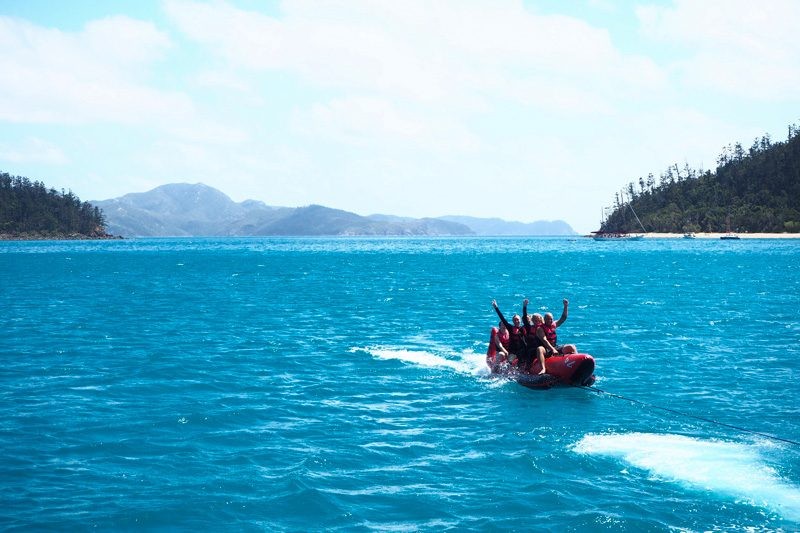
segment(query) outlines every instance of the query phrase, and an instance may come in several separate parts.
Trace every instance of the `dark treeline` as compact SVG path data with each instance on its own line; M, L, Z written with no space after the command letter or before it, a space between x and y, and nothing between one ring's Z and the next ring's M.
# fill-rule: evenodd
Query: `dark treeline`
M787 141L773 143L768 134L755 140L748 150L738 143L724 147L717 161L717 168L715 172L690 169L688 165L670 167L656 179L652 174L628 184L625 189L617 193L610 213L601 225L601 232L641 232L642 228L636 218L637 214L646 231L675 233L688 232L800 232L800 128L791 124Z
M83 202L71 192L58 191L46 188L44 184L38 181L31 182L28 178L10 175L6 173L0 173L0 234L14 236L39 236L43 237L76 236L95 238L106 237L104 216L101 210L87 202Z

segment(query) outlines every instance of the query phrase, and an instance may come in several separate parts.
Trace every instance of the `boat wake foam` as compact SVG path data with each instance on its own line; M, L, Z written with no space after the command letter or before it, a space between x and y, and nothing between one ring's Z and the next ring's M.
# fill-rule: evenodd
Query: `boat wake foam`
M769 509L788 520L800 522L800 487L781 479L777 471L766 463L761 454L762 445L699 439L680 435L666 434L628 433L608 435L586 435L572 447L574 451L581 454L613 457L631 466L650 472L653 478L678 483L692 488L712 491L752 505ZM774 445L765 442L762 447L770 447L774 450Z
M459 373L479 376L488 375L489 371L485 362L485 355L470 351L439 354L423 350L412 350L387 347L366 347L362 348L351 348L350 352L364 351L376 358L387 360L398 360L406 363L429 368L440 368L453 370Z

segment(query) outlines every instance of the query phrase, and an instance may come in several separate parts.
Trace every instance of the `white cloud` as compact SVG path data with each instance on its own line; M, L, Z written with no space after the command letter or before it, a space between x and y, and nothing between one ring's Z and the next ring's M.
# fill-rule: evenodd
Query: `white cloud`
M529 81L555 76L577 85L594 80L647 88L662 81L657 67L646 58L622 56L614 47L607 32L570 17L540 15L526 9L521 3L445 2L408 1L400 2L283 2L281 16L273 17L240 9L223 2L210 4L184 0L169 0L165 8L179 29L227 62L245 69L284 69L317 86L379 93L383 96L451 106L486 98L504 98L522 94Z
M33 137L30 137L14 143L0 143L0 161L3 161L15 164L26 163L41 163L57 165L68 163L68 158L60 147L48 141Z
M800 18L800 3L794 0L766 0L758 3L747 0L692 1L677 0L673 7L642 7L637 10L643 33L670 45L683 47L686 58L675 64L687 84L704 86L712 90L760 100L797 100L800 86L800 41L797 37L797 23Z
M372 209L363 205L383 204L385 213L398 208L397 214L459 212L459 207L488 215L495 207L484 202L494 179L517 184L544 183L537 190L551 200L562 184L578 184L575 157L569 140L548 139L548 121L558 116L570 121L616 116L628 100L664 93L667 76L656 63L644 56L619 52L608 31L568 16L540 14L520 2L408 1L285 1L276 16L245 10L225 2L203 3L190 0L167 0L165 10L180 32L204 47L214 59L208 63L213 68L247 77L278 72L299 82L306 92L302 100L291 99L291 131L300 142L306 180L316 183L305 188L305 194L325 192L335 206L369 213ZM509 198L504 203L519 216L531 218L529 197ZM425 199L382 194L384 189L427 190ZM498 146L519 134L532 141ZM272 98L266 85L265 101Z
M212 70L204 70L195 74L193 78L194 83L201 87L209 88L240 95L256 98L253 84L239 76L228 72Z
M389 100L371 97L348 97L315 104L310 109L297 112L294 119L294 127L300 133L328 139L351 145L362 147L388 145L391 150L410 147L437 151L466 150L477 149L479 142L460 125L450 122L441 115L431 116L399 107Z
M221 146L236 145L245 143L251 138L246 130L235 126L204 119L197 118L191 122L185 124L179 121L164 127L165 131L184 142L191 142L200 144Z
M83 32L75 38L77 46L84 49L88 57L92 57L107 68L117 70L115 74L123 76L138 64L146 66L163 58L167 50L173 45L167 35L156 28L152 23L136 20L123 16L113 16L88 22Z
M33 123L78 123L97 122L156 123L185 116L191 112L193 106L187 97L179 93L155 89L137 79L144 76L149 63L161 57L169 44L169 39L151 24L123 17L114 17L90 22L82 32L74 33L40 27L19 19L0 17L0 105L0 120Z

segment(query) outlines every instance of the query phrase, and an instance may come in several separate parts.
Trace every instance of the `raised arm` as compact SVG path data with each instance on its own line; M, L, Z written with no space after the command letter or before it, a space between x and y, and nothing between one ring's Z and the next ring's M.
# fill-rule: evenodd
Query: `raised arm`
M562 325L566 320L568 316L568 308L569 302L567 299L563 299L563 310L561 315L557 322L555 323L556 327L558 327Z
M522 311L522 315L523 323L526 328L528 328L532 327L527 311L527 305L530 301L528 299L524 299L523 302Z
M506 326L507 329L511 330L512 326L505 318L499 309L497 305L495 300L493 300L492 303L493 308L497 314L502 323Z

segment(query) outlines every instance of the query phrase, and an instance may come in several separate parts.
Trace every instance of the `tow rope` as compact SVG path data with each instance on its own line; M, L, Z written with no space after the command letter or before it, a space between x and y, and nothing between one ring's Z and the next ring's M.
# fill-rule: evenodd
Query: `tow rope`
M579 387L620 399L652 409L659 410L686 417L729 428L742 432L757 435L765 438L790 444L800 447L800 442L793 440L780 437L742 427L721 422L713 419L707 418L652 404L610 392L591 385L579 385Z

